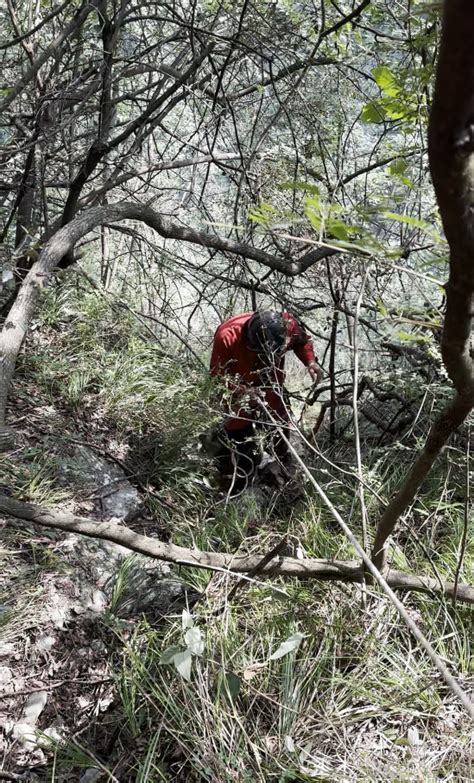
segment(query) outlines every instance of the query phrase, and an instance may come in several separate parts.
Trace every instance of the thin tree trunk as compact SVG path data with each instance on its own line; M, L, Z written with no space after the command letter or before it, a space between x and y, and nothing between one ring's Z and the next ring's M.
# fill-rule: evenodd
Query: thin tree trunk
M429 126L429 153L431 173L446 236L450 249L450 275L446 287L447 305L442 344L443 359L457 394L441 413L432 427L425 445L405 479L401 488L381 517L375 538L372 555L374 564L380 569L386 565L386 543L398 520L413 500L419 488L449 437L463 422L474 406L474 366L471 345L471 332L474 309L474 6L471 0L445 0L441 42L433 103Z

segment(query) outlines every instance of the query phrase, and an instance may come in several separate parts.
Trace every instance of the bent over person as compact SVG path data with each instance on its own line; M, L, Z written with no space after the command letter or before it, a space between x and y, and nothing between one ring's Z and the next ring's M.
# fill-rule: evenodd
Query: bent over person
M288 407L285 401L284 382L285 378L284 363L286 351L292 350L307 368L314 382L318 383L323 373L317 362L311 340L295 317L286 311L279 313L268 309L234 316L219 325L214 337L210 367L212 376L220 376L225 380L227 391L225 403L226 415L219 438L220 447L217 457L218 468L223 475L233 476L232 491L238 493L248 484L263 456L254 438L258 428L265 427L273 434L271 439L274 452L283 465L287 457L286 443L279 434L277 425L286 426L289 419ZM266 424L262 413L265 406L269 413Z

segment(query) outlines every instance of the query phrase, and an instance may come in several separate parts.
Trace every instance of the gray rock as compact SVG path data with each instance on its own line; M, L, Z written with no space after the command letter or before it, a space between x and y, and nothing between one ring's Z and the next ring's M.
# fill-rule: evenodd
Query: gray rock
M102 770L95 768L90 768L85 771L80 778L79 783L96 783L104 774Z
M45 691L39 691L31 694L28 699L22 713L21 720L25 723L34 726L37 721L39 716L47 704L48 698L48 693Z
M48 654L56 642L56 638L51 635L43 635L38 638L35 646L38 651L44 654Z
M115 615L124 619L130 619L137 616L144 615L149 622L155 622L170 613L180 611L185 607L194 605L200 595L195 589L177 579L164 576L162 565L152 565L146 558L139 556L132 556L124 565L122 569L104 588L105 593L109 595L112 610Z
M128 480L125 473L119 465L110 462L96 452L83 445L76 445L71 451L59 458L58 465L59 476L63 482L74 486L95 503L97 513L106 518L115 517L124 520L129 520L139 513L142 507L140 496L137 490Z
M7 666L0 666L0 690L6 686L12 681L13 677L13 673L11 668Z
M79 567L83 576L78 583L78 594L70 602L76 614L87 612L100 613L110 608L115 615L124 619L145 615L150 622L156 621L171 612L180 611L184 606L193 605L199 596L195 590L172 576L170 566L166 563L160 563L143 555L131 554L130 550L106 541L71 534L67 543L70 560Z

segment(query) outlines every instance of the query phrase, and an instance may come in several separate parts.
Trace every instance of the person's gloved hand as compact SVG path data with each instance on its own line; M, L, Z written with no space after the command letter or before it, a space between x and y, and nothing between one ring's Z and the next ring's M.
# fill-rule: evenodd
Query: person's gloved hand
M308 365L308 371L313 381L314 385L318 385L322 379L323 375L323 370L315 360Z

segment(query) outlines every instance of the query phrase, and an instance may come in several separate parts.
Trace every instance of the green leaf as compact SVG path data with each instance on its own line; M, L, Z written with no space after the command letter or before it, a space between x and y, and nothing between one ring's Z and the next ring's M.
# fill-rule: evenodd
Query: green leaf
M344 241L349 240L357 234L362 234L363 230L357 226L351 225L339 219L333 219L329 218L326 223L326 227L327 233L336 238Z
M182 614L182 628L184 632L187 628L192 628L194 624L193 618L192 616L187 609L183 609Z
M328 234L340 240L350 240L350 234L345 224L340 221L328 221L326 226Z
M432 227L426 221L416 218L415 217L387 211L383 211L382 214L383 217L389 219L399 222L414 226L419 228L432 230Z
M385 120L386 113L383 106L379 100L373 100L364 106L361 113L361 118L363 122L370 123L379 123Z
M435 230L431 224L424 220L414 217L384 210L381 214L384 218L413 226L422 230L433 239L437 242L442 243L443 239L439 233Z
M412 334L402 330L400 330L395 333L395 335L398 339L403 342L416 342L420 343L422 342L426 342L427 340L426 336L422 335L418 335Z
M399 88L397 84L396 79L389 67L385 65L381 65L372 70L372 74L378 86L387 96L396 97L399 92Z
M163 665L169 664L173 663L173 660L176 654L182 652L182 648L178 646L174 645L165 649L162 653L160 657L159 663Z
M383 253L385 257L390 257L390 251L388 251L386 247L377 242L374 238L369 235L364 235L356 240L349 241L341 240L335 240L331 241L331 247L352 253L357 253L370 256L379 253ZM400 254L400 251L396 251L396 257L398 258Z
M321 218L315 214L313 210L305 210L306 216L314 230L319 233L321 229L322 223Z
M314 211L320 213L321 209L321 202L319 194L315 194L310 197L304 199L304 207Z
M304 634L297 632L282 642L275 652L270 655L270 660L276 660L281 658L285 656L299 647L303 638L304 638Z
M319 195L314 195L304 200L304 213L313 228L318 232L321 230L322 223L321 212L321 207Z
M270 223L274 217L278 215L278 210L274 207L267 203L263 202L257 207L249 210L248 214L248 218L254 222L265 225Z
M230 671L222 671L220 677L220 684L225 694L230 701L234 702L239 695L241 687L241 679L234 673Z
M288 181L279 185L279 189L282 190L304 191L312 194L319 197L320 191L318 186L310 184L306 182L302 181Z
M407 103L406 101L395 100L390 97L382 98L380 102L385 112L386 117L393 120L406 119L411 118L416 107Z
M178 672L182 678L189 682L191 681L192 652L188 649L187 649L182 652L175 654L173 658L173 662Z
M198 655L202 655L204 648L204 643L200 629L195 627L190 627L192 628L188 628L184 636L187 647L193 654Z
M389 170L390 174L395 175L402 175L406 172L407 164L405 160L401 158L398 158L390 163Z

